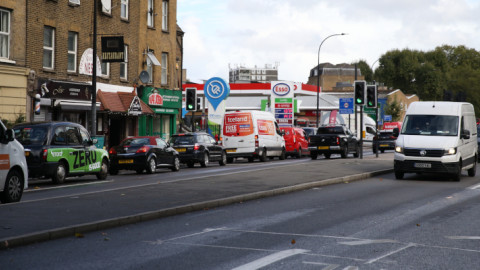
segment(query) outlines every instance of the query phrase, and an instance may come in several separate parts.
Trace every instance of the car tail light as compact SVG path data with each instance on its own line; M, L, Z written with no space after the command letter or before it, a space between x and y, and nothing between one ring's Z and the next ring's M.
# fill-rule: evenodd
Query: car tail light
M194 146L194 149L195 151L200 149L200 146L197 142Z
M116 150L112 147L109 151L109 154L112 155L117 155L117 154Z
M336 144L339 145L340 143L340 139L338 136L336 139Z
M43 149L42 151L42 155L41 155L43 160L46 161L47 160L48 150L47 149Z
M137 150L136 153L145 153L149 151L150 149L150 147L148 146L143 146Z
M255 147L258 148L259 146L258 135L255 135Z

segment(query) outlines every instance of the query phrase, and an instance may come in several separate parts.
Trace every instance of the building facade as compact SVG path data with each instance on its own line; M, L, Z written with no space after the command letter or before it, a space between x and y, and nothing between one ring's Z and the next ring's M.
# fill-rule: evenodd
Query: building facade
M26 0L4 0L0 2L0 117L3 121L12 123L18 120L28 119L30 107L26 106L29 99L27 94L32 93L32 86L31 82L33 79L26 65L26 11Z
M243 66L242 65L229 68L229 83L253 83L251 82L266 83L278 80L278 63L273 65L266 64L263 68L256 66L252 68Z
M6 16L9 26L8 31L0 30L0 39L7 38L9 47L0 49L0 117L14 120L15 114L24 113L27 120L40 121L65 120L79 123L101 136L106 136L105 141L108 146L127 136L139 135L139 130L143 130L140 119L144 115L152 115L151 111L132 112L131 107L121 111L112 111L104 108L122 108L111 104L102 105L100 100L93 94L99 91L116 93L123 98L128 97L134 101L139 86L181 91L179 88L183 58L179 49L178 34L176 22L177 0L148 0L142 1L120 0L94 0L90 1L70 0L66 1L48 0L7 0L0 3L0 16ZM123 41L122 51L123 59L109 63L102 53L102 38L113 36L122 37ZM93 38L96 31L97 79L92 79L93 67ZM116 128L115 134L120 136L114 142L109 143L110 128L113 124ZM96 109L96 125L92 130L92 106ZM177 117L169 115L170 125L176 125ZM151 120L165 121L160 113ZM96 98L97 104L92 105L92 97ZM170 128L168 132L174 133L176 128ZM107 104L111 99L103 99ZM121 93L130 93L134 95L125 95ZM180 112L180 105L176 112Z
M317 82L323 92L336 92L353 91L353 84L355 80L364 80L364 75L363 77L359 68L357 68L357 73L355 78L355 66L347 64L340 64L334 65L330 63L321 63L318 67L312 68L309 75L307 84L317 86Z

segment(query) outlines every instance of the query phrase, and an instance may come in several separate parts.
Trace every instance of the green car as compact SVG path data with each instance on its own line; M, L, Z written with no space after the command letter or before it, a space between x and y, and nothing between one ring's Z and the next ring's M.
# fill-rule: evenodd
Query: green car
M30 178L51 178L54 184L63 183L68 176L81 176L89 174L95 174L98 180L103 180L107 178L109 163L109 159L108 152L103 149L97 149L87 130L81 125L69 122L34 122L30 123L17 124L14 128L16 138L24 147Z

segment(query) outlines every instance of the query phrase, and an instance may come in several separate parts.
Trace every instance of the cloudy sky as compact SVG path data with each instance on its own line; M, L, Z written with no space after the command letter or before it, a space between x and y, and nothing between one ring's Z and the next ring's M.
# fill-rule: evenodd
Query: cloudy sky
M410 49L428 51L445 44L454 46L461 45L480 51L480 0L366 0L362 1L344 0L178 0L177 13L177 20L184 33L184 67L187 71L187 79L199 83L212 77L220 77L228 81L229 66L242 65L249 67L262 67L266 64L274 65L278 63L279 79L307 83L310 69L317 65L318 49L323 40L330 35L345 32L349 35L329 37L323 44L320 51L320 63L329 62L333 64L348 63L363 60L377 68L377 59L390 50L399 49Z

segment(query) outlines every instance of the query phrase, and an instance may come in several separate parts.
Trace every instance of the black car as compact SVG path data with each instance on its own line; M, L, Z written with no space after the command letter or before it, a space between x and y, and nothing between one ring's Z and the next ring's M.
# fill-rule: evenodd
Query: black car
M180 168L179 154L162 139L158 137L150 136L139 136L135 137L129 137L125 139L117 146L112 147L109 151L110 157L110 174L117 175L119 170L134 170L139 174L146 170L146 172L150 174L155 172L157 168L169 168L173 171L178 171Z
M226 153L222 145L218 144L216 140L210 135L204 132L191 132L193 133L177 134L172 136L169 141L172 147L174 147L178 152L180 156L180 161L187 164L188 167L193 168L195 163L200 163L201 167L206 167L210 161L218 161L221 166L226 165L227 161Z
M395 142L397 138L393 134L393 130L383 130L379 131L378 135L373 138L372 147L373 154L374 153L376 153L376 149L377 149L382 152L383 154L385 150L394 150L395 148ZM377 146L378 144L378 148L376 148Z
M108 173L109 159L107 151L103 149L98 149L95 147L96 139L92 140L87 130L80 124L69 122L33 122L31 123L24 123L14 126L15 138L24 146L29 175L32 178L52 178L53 183L57 184L65 181L66 177L71 176L80 176L88 174L95 174L99 180L106 179Z

